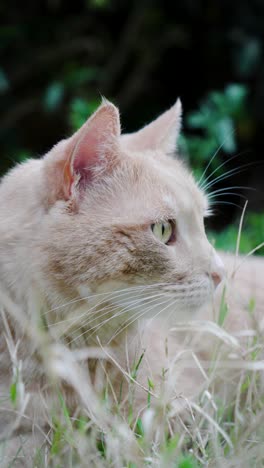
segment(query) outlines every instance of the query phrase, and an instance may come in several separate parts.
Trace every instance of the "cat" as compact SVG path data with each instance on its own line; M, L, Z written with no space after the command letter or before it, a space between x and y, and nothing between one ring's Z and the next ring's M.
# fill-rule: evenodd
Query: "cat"
M166 325L191 320L199 314L206 318L206 303L211 304L207 310L211 311L215 290L224 279L224 264L206 237L204 222L210 207L205 193L199 188L189 170L181 160L175 156L181 123L181 105L179 101L154 121L135 133L121 135L118 108L104 99L101 106L73 136L58 143L41 159L27 161L18 165L3 177L0 186L0 289L1 305L0 350L1 354L0 373L5 376L2 386L2 395L8 395L12 377L12 367L22 364L21 372L26 392L39 398L39 390L47 386L46 374L55 373L48 350L58 343L73 351L98 349L105 350L113 367L130 368L135 357L135 350L148 348L139 381L145 387L147 372L161 373L163 365L162 354L165 350L156 349L164 340L168 329ZM75 401L74 391L69 380L64 387L67 402ZM92 380L96 381L96 359L89 361ZM174 343L182 343L173 337L170 350L175 356ZM148 325L138 329L138 324L148 320ZM58 376L67 381L68 375L59 372ZM1 430L6 430L6 422L1 424ZM125 346L130 357L125 357Z

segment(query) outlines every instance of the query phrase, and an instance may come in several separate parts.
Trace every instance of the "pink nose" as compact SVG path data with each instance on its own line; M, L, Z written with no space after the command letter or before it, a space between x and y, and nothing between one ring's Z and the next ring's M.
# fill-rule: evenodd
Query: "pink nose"
M221 259L217 253L215 251L212 259L210 275L215 287L216 288L225 276L225 268L223 263Z
M216 272L212 272L211 275L211 277L216 288L218 286L221 281L223 277L222 275Z

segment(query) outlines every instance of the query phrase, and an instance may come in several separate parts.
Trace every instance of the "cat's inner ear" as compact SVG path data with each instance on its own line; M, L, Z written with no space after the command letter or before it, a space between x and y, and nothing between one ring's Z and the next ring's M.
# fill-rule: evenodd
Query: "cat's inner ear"
M104 101L100 107L70 140L70 150L63 169L63 191L66 199L70 198L74 192L84 189L93 179L96 175L101 174L105 171L110 171L114 164L118 151L120 132L120 125L118 109L108 101Z
M177 138L178 138L181 126L181 122L182 108L180 100L178 99L173 107L162 114L155 120L135 133L127 134L121 136L121 143L123 147L132 151L143 151L147 150L162 151L163 153L170 154L175 152L177 147Z

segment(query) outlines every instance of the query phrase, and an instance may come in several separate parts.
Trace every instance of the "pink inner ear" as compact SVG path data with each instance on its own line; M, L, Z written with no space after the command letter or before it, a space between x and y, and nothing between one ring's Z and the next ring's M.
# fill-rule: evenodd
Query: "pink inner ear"
M81 187L85 186L85 184L89 183L92 179L93 174L92 173L93 168L98 165L99 161L99 145L97 132L94 133L94 135L90 135L90 131L77 145L74 151L72 164L72 168L73 174L77 174L79 178L79 183L77 184Z
M89 184L96 174L101 173L101 170L110 170L117 155L119 144L120 127L118 110L109 102L100 108L86 123L77 133L74 137L73 143L75 144L72 154L66 164L64 171L64 176L65 186L64 191L67 197L72 195L73 186L78 191L84 188Z

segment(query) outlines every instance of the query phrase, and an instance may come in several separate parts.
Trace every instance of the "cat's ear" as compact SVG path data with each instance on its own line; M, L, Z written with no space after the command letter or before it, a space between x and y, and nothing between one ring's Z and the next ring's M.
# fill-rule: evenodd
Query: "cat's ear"
M182 108L180 99L178 99L174 105L168 110L162 114L155 120L137 132L130 134L121 135L122 146L133 151L157 150L167 154L174 153L177 146L177 140L181 127L181 122Z
M120 125L118 109L110 102L103 100L102 104L99 108L75 134L70 139L62 141L51 152L48 156L47 167L52 185L51 191L56 193L56 198L60 198L69 199L80 192L97 177L102 177L107 172L111 171L116 162L117 156L120 151L119 145L120 141Z

